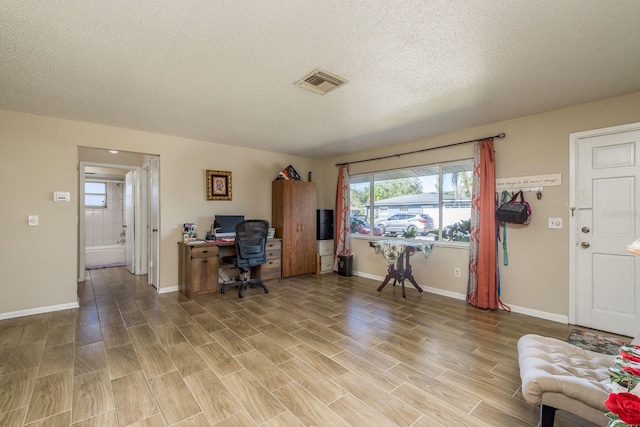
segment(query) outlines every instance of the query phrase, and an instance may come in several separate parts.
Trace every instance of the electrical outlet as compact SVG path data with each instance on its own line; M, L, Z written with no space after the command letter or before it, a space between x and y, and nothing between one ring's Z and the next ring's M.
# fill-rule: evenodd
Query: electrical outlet
M457 277L461 277L461 269L459 268L454 268L454 276Z

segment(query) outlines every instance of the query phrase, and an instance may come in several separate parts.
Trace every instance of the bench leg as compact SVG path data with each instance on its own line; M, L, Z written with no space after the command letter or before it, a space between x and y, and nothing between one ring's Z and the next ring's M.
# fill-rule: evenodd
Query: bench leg
M554 423L556 408L550 406L544 405L540 405L540 422L539 427L553 427Z

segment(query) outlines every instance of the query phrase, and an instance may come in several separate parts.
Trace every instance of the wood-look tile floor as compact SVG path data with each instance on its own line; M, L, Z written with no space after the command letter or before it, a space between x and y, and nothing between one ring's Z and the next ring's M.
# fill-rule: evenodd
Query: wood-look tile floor
M269 285L269 294L251 288L241 300L234 291L191 301L177 292L159 295L146 282L146 276L131 276L123 267L88 271L87 280L79 285L80 308L0 321L0 426L303 426L536 426L539 412L524 402L521 395L516 346L517 338L531 332L566 340L571 326L513 313L478 310L458 300L408 289L407 299L403 302L400 290L388 286L378 296L376 280L330 274L296 277ZM558 412L555 426L571 427L591 425L575 417Z

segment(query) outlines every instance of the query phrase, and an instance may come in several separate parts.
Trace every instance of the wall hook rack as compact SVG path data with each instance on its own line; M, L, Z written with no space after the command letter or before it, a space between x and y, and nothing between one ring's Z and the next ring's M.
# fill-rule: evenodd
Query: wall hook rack
M526 187L524 188L514 189L510 192L512 196L519 192L519 191L526 192L535 192L536 194L537 199L542 199L542 193L543 187Z

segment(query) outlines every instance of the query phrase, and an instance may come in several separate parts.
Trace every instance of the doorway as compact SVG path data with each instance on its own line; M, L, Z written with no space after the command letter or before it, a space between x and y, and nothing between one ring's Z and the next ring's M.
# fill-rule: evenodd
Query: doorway
M78 235L78 281L85 281L85 270L91 266L87 259L93 252L85 250L89 244L97 241L102 243L114 253L118 252L123 259L122 264L134 275L147 275L149 284L159 288L159 224L159 156L140 153L123 152L85 147L78 147L79 168ZM85 194L85 181L105 182L103 199ZM92 207L86 207L90 202Z
M570 218L570 323L629 336L635 336L640 328L640 258L628 252L626 247L640 237L640 151L640 123L570 134L570 203L572 214Z

